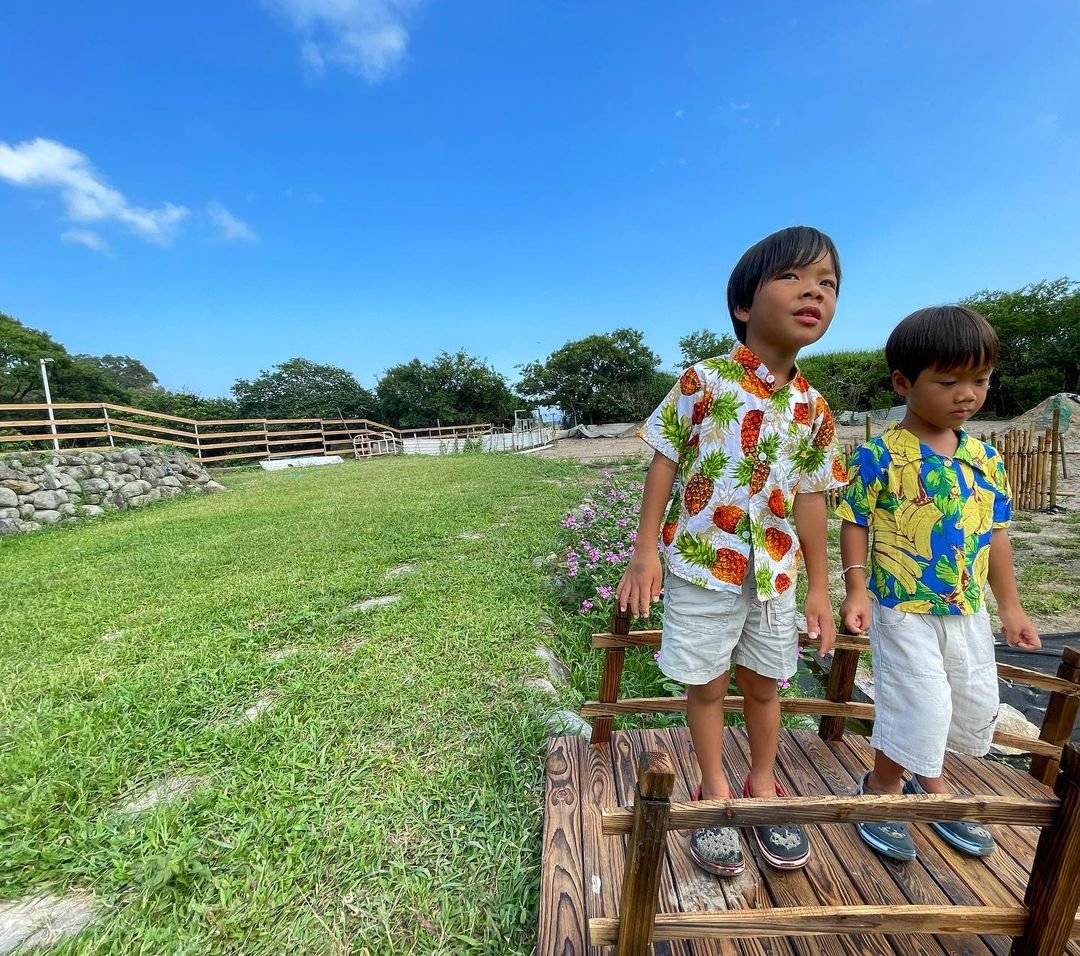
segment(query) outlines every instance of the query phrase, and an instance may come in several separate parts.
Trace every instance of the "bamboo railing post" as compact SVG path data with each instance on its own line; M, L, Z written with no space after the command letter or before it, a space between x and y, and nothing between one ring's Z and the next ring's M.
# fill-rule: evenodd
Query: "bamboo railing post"
M604 703L612 703L618 700L618 696L625 658L625 648L606 648L598 700ZM594 718L592 726L591 744L607 744L610 738L612 720L610 716ZM630 630L630 611L622 611L616 606L613 612L612 623L612 633L619 636L626 636Z
M324 420L320 418L319 423L320 436L322 444L323 456L328 457L329 453L326 442L325 428L325 424Z
M1051 693L1040 732L1040 739L1058 746L1064 746L1072 736L1080 704L1080 697L1064 695L1055 691ZM1029 773L1045 785L1052 785L1058 772L1058 760L1049 756L1032 755ZM1074 682L1080 682L1080 650L1068 646L1062 649L1062 660L1057 669L1057 677Z
M832 702L845 704L850 702L853 694L855 677L860 656L858 649L833 649L832 660L825 693L825 699ZM819 720L819 736L826 741L838 741L843 739L846 720L845 716L822 716Z
M870 414L871 413L867 412L865 420L865 439L868 443L872 437L871 420Z
M1052 419L1051 431L1050 454L1049 499L1049 507L1054 509L1057 505L1058 457L1058 448L1061 437L1060 428L1060 403L1055 402ZM1064 456L1062 443L1062 461Z
M660 752L646 752L640 761L634 803L634 819L629 841L619 908L619 932L615 950L617 956L645 956L649 951L654 922L658 906L658 894L662 870L667 824L674 781L674 766L668 754Z
M1070 938L1080 899L1080 752L1070 743L1063 750L1060 773L1055 784L1055 794L1061 803L1054 824L1041 831L1024 900L1029 914L1025 934L1017 939L1012 948L1012 956L1058 956L1064 952Z

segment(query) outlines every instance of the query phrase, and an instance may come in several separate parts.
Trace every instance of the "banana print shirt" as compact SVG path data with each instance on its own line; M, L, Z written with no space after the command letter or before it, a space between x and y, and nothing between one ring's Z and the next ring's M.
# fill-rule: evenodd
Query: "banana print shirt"
M790 383L776 389L774 375L751 350L741 344L726 356L705 360L687 369L638 433L647 444L679 465L671 503L663 525L661 543L669 571L679 577L712 590L740 591L752 557L757 597L763 602L794 587L801 554L792 516L795 492L823 492L846 485L846 470L836 442L834 419L823 397L813 389L799 371Z
M855 450L850 467L850 483L836 512L841 519L871 528L872 538L868 576L870 589L882 605L913 613L940 615L973 615L983 607L992 532L1010 525L1012 506L1004 462L997 450L960 430L958 447L952 458L935 452L907 430L897 425Z

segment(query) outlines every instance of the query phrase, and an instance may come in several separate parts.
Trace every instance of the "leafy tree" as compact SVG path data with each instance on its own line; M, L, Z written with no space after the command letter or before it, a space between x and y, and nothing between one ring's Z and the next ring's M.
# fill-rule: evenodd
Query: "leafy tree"
M730 352L737 340L730 334L718 335L707 329L702 329L688 334L679 339L679 345L683 368L688 367L704 359L720 356Z
M825 352L799 357L798 366L807 378L824 396L834 411L851 410L861 411L888 408L901 402L892 388L890 374L882 348L877 349Z
M290 418L315 418L334 419L340 415L346 418L376 418L377 404L374 394L362 387L350 372L335 366L318 364L304 358L298 357L281 363L270 370L264 370L253 380L237 379L232 388L239 417Z
M632 329L619 329L610 333L592 335L568 342L542 361L523 365L519 390L538 404L558 407L568 421L590 424L641 419L655 407L656 375L660 360L659 356L644 344L642 333Z
M128 390L143 391L159 387L157 377L141 361L130 356L108 354L101 356L82 354L75 357L95 367L107 378L120 388Z
M141 392L132 399L141 409L197 420L230 419L240 417L236 402L228 398L203 397L190 392L156 389L151 391Z
M417 358L388 369L377 384L377 396L383 414L389 423L404 428L454 424L468 424L485 422L504 423L512 421L515 408L520 408L523 404L510 390L503 376L479 359L459 350L455 353L442 352L428 364Z
M44 402L44 392L41 381L39 359L50 359L48 373L53 402L102 401L123 401L127 394L105 377L98 368L71 354L45 332L29 328L13 317L0 313L0 402Z
M1080 391L1080 283L1062 278L1031 284L1015 291L983 291L964 300L964 304L984 315L996 329L1001 343L1001 354L986 406L989 411L1001 416L1021 413L1040 401L1060 391Z

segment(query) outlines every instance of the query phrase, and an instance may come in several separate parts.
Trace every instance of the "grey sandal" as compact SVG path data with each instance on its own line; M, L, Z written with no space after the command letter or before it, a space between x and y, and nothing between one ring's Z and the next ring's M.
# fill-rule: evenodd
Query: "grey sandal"
M696 864L704 870L715 875L728 877L737 876L743 872L745 865L738 830L732 827L712 826L691 830L689 841L690 854ZM700 786L691 799L695 801L702 799Z

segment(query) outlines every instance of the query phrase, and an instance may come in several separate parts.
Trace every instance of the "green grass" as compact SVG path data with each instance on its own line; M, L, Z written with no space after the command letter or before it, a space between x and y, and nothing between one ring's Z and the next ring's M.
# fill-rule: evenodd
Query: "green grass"
M41 888L90 887L106 906L101 918L57 953L171 952L318 953L529 953L533 947L540 852L543 718L551 705L525 686L522 678L544 672L534 656L537 618L554 600L532 558L556 547L559 515L579 499L592 474L576 466L517 457L463 456L436 460L405 458L272 474L245 472L224 477L229 493L188 499L0 543L0 575L7 600L0 631L0 900ZM166 774L195 775L206 783L185 799L127 818L115 810L127 794ZM246 705L269 692L277 704L253 723L233 722ZM362 613L349 608L366 597L400 592L400 603ZM387 581L386 570L404 561L415 563L413 574ZM295 646L296 654L274 662L266 652ZM463 531L485 534L484 540L461 540Z

